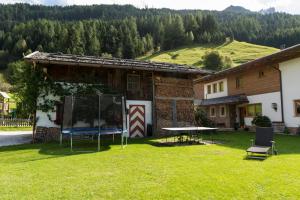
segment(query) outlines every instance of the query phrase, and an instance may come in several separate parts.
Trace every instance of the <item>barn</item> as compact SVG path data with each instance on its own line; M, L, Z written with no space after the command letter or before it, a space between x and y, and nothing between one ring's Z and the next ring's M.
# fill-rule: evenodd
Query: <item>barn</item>
M46 76L57 83L72 84L101 84L108 88L125 96L128 122L135 120L139 122L139 129L132 129L129 122L128 129L131 137L143 137L163 134L160 128L165 127L187 126L194 124L194 107L193 103L194 99L193 83L193 79L201 77L209 74L209 72L195 67L165 63L160 63L127 59L108 58L104 58L93 56L87 56L56 53L46 53L37 51L24 57L25 61L30 63L37 68L42 69ZM46 112L41 110L37 110L36 115L36 131L35 136L46 140L58 138L60 131L60 122L59 118L61 110L58 105L56 108ZM60 100L54 95L48 94L47 98L52 99L57 99L57 106ZM139 115L133 113L138 111Z

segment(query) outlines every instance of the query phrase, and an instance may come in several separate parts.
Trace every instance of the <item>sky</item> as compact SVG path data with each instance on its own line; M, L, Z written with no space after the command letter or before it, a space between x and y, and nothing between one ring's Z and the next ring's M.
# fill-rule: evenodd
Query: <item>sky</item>
M231 5L242 6L253 11L257 11L271 7L275 7L276 11L285 12L293 14L300 14L300 0L0 0L0 3L28 3L32 4L55 5L63 5L61 6L70 5L81 5L104 4L131 4L137 7L142 8L146 6L150 8L160 8L183 9L195 9L218 10L222 10Z

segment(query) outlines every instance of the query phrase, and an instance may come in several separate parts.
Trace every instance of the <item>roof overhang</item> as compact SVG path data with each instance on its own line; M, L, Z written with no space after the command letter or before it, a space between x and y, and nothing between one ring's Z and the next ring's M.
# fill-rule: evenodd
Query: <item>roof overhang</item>
M195 104L201 106L207 106L223 104L236 104L249 103L249 101L246 95L242 94L241 95L237 95L229 96L222 97L209 99L195 100Z
M39 64L62 65L72 66L95 67L113 68L124 69L139 70L152 71L169 72L187 74L204 75L211 74L211 72L207 70L203 70L195 67L185 65L181 65L166 63L153 62L147 61L143 61L127 59L109 58L105 58L93 56L86 56L67 54L46 53L37 51L24 57L25 61L34 63Z

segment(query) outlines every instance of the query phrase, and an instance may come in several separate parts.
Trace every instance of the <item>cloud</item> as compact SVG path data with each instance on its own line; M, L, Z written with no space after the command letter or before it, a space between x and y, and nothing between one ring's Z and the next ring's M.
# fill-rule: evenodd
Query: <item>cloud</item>
M283 12L287 12L295 14L300 14L300 1L296 0L208 0L210 1L204 0L0 0L0 3L20 3L20 2L32 4L55 5L81 5L104 4L119 4L123 5L126 4L131 4L137 7L146 7L144 6L159 8L184 9L199 9L218 10L222 10L231 5L242 6L253 11L258 11L265 8L274 7L279 11Z

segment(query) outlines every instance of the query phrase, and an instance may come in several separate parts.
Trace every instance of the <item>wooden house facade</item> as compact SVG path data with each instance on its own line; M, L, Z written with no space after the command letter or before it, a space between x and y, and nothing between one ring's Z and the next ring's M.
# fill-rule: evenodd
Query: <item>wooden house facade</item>
M210 119L214 120L218 127L222 128L247 127L251 128L253 118L257 115L264 115L269 117L273 124L275 131L282 132L286 126L295 133L295 129L300 125L300 115L296 115L297 111L297 102L300 102L299 99L300 90L296 83L300 74L300 45L297 45L249 62L242 65L199 78L194 81L195 99L195 104L205 109Z
M136 133L128 127L131 136L138 136L142 137L152 135L162 134L161 128L164 127L184 126L193 125L194 121L194 107L193 103L194 99L193 83L193 79L207 75L209 72L192 67L179 65L132 60L107 58L102 58L90 56L81 56L62 54L35 52L25 57L25 60L37 66L42 68L51 79L56 82L73 83L99 83L125 96L127 109L128 121L131 120L131 107L135 106L141 114L138 121L142 122L142 126L138 133ZM49 135L57 135L59 132L59 125L52 122L45 116L57 116L57 113L44 113L38 110L37 113L37 132L45 135L45 131Z

